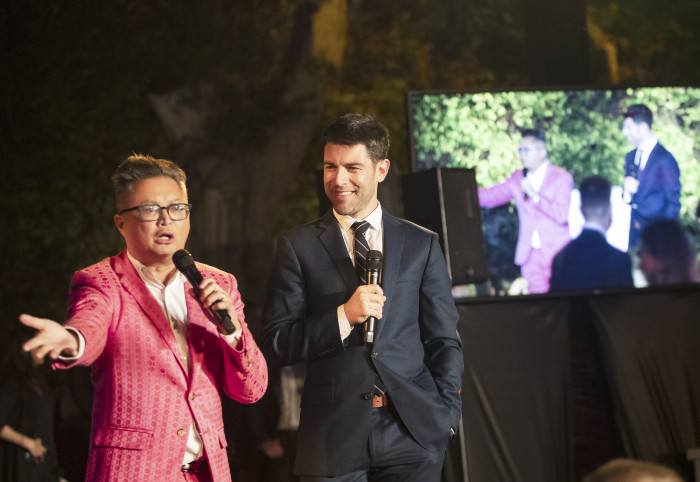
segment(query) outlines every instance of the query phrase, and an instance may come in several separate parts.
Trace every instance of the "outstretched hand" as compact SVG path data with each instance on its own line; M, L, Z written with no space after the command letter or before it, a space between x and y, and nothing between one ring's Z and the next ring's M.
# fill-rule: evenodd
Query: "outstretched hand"
M39 318L26 314L22 314L19 318L24 325L34 328L37 332L34 337L23 344L23 350L28 352L34 350L36 358L44 358L47 354L53 361L61 355L68 356L75 356L78 352L79 347L77 337L72 333L60 324L52 320Z

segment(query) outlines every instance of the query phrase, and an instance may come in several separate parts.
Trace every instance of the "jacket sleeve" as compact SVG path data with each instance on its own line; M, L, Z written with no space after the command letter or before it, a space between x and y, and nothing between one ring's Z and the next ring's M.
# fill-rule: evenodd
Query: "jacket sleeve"
M345 299L331 309L318 313L309 314L307 295L309 280L305 279L301 261L291 241L285 235L279 238L276 255L269 280L267 300L264 308L261 347L266 358L271 365L290 365L298 362L323 358L343 349L337 317L337 308ZM328 306L334 305L329 302Z
M432 235L431 240L430 251L425 271L421 280L420 297L420 317L421 335L425 351L425 363L431 373L443 401L450 411L452 428L457 429L461 415L461 398L460 394L464 364L461 341L457 332L458 314L452 294L450 281L444 257L439 245L437 235Z
M58 359L51 364L55 368L69 368L75 366L89 366L101 355L106 345L110 330L118 321L115 315L113 296L118 296L113 291L114 287L109 283L97 283L95 277L84 270L75 273L71 281L69 292L69 300L65 325L73 328L80 332L85 340L85 350L80 358L64 361Z
M478 197L480 207L491 208L503 205L512 200L518 200L523 197L522 191L520 187L520 181L522 178L522 171L516 171L505 181L487 188L482 187L478 188Z
M242 334L238 346L234 349L223 336L219 335L221 345L224 356L224 378L223 391L231 398L242 403L253 403L259 400L265 394L268 384L268 375L267 364L244 319L244 305L238 289L237 281L233 275L225 273L225 284L235 307L236 313L242 328Z

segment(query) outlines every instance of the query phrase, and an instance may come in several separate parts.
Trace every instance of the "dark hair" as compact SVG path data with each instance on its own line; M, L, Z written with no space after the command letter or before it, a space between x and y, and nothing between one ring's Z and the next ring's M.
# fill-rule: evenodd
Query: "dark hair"
M169 177L176 181L186 193L186 175L184 171L171 161L163 159L156 159L148 155L135 154L130 156L118 166L111 178L118 207L124 194L129 191L132 185L136 182L145 179L164 176Z
M529 129L525 129L521 131L521 137L523 138L528 137L532 137L546 144L546 137L545 132L539 129L531 128Z
M661 264L662 268L652 280L647 280L651 284L664 284L685 283L694 282L694 251L686 234L678 222L670 219L657 219L648 224L641 232L641 249Z
M35 365L32 354L23 350L22 345L37 334L34 329L18 323L10 330L6 339L3 348L2 358L0 362L0 372L3 376L11 372L17 374L22 383L31 390L40 395L44 394L49 387L46 380L45 375L46 371L45 364L39 366Z
M370 158L374 164L382 160L387 158L390 141L388 129L382 123L372 116L354 113L350 113L341 116L330 125L321 136L321 142L324 147L327 143L346 146L364 145Z
M651 128L653 121L653 116L651 111L646 105L642 104L636 104L628 107L626 112L623 115L624 118L631 118L636 124L645 123Z
M606 215L611 210L610 197L611 187L609 181L605 178L601 176L591 176L584 179L579 186L579 190L581 198L581 210L585 218L594 218L598 219Z
M662 465L644 461L620 458L616 458L604 464L585 477L582 482L637 482L643 477L651 477L665 482L668 479L673 482L682 482L681 477L673 470Z

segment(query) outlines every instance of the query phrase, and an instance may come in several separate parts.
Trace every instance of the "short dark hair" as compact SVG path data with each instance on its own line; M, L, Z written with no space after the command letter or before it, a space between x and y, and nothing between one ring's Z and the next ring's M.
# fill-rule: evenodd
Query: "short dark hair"
M364 115L356 113L349 113L343 115L338 118L325 130L320 139L323 146L329 143L338 145L347 146L364 145L370 158L374 164L387 158L390 141L388 129L379 121L374 117L370 115Z
M682 482L681 477L673 470L662 465L650 462L630 459L616 458L606 463L599 467L593 472L584 477L583 482L637 482L643 477L651 477L658 480L677 482Z
M534 128L529 128L521 130L521 137L523 138L528 137L532 137L546 144L546 135L543 130Z
M654 219L642 231L640 235L641 243L641 249L661 264L662 268L653 280L647 280L651 284L663 284L688 283L694 281L694 263L695 257L694 250L687 235L679 223L673 219Z
M122 198L130 189L135 182L145 179L164 176L171 178L179 184L186 194L186 175L184 171L173 162L165 159L157 159L148 155L138 154L133 154L125 159L116 169L111 178L118 208Z
M598 219L607 214L611 208L610 199L611 187L609 181L605 178L601 176L589 176L582 180L579 187L581 199L581 211L586 219L591 218Z
M628 107L626 112L623 114L623 118L631 118L636 124L645 123L651 128L653 121L653 116L651 111L646 105L642 104L635 104Z

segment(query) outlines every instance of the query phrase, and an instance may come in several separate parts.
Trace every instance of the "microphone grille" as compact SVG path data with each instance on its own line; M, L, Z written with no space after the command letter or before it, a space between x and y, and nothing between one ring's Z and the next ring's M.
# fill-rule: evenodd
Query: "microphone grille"
M194 265L194 259L188 251L184 249L180 249L173 254L172 258L174 263L178 270L183 271Z
M383 258L382 253L377 250L370 250L367 255L366 262L366 268L369 270L380 270L382 266Z

